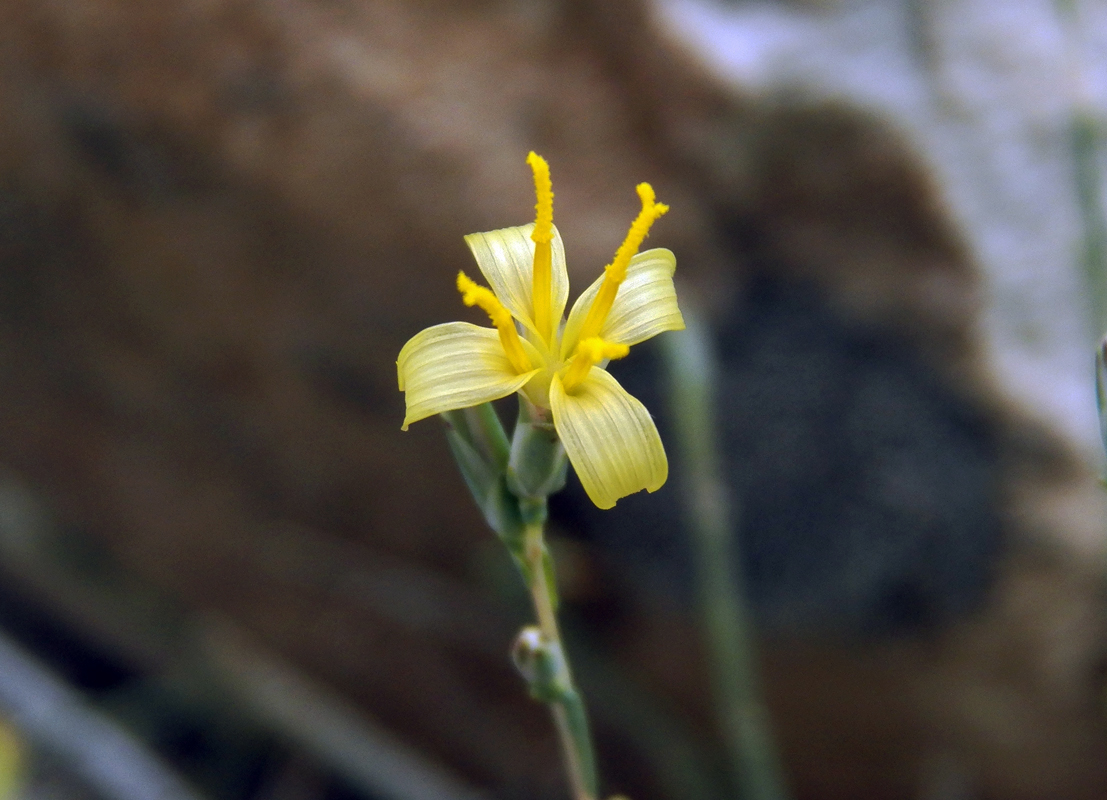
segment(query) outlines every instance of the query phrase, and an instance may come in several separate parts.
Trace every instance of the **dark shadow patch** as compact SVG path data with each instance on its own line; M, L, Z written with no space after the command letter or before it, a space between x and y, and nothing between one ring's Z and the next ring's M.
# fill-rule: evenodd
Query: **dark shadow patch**
M814 287L763 276L749 283L742 306L715 334L721 370L719 390L719 442L740 520L738 538L748 586L759 619L768 628L782 632L886 634L919 630L968 611L983 599L1000 545L997 491L998 460L995 431L983 412L949 389L909 342L890 331L851 323L837 317ZM660 383L662 372L655 352L641 346L616 369L620 382L655 414L671 459L670 482L658 494L627 497L611 512L598 513L579 492L554 506L558 515L596 541L618 569L630 571L646 586L688 602L691 597L689 558L679 508L683 475Z
M59 115L62 130L75 155L99 177L132 203L157 203L210 190L208 170L197 155L169 132L123 120L109 109L91 102L74 102L63 106Z

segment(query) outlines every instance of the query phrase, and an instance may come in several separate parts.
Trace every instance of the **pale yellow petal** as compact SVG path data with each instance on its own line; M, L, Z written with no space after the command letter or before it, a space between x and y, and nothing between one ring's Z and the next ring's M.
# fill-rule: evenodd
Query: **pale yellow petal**
M497 330L461 322L450 322L427 328L408 341L398 355L397 364L399 388L405 392L406 414L402 427L405 431L409 424L441 412L469 407L504 397L520 389L539 371L517 374L504 352ZM540 363L540 356L529 343L523 342L533 363Z
M535 245L530 237L534 224L466 235L465 239L490 287L512 314L530 330L534 332L533 293L533 262ZM561 319L567 302L569 286L563 242L555 225L551 245L551 317L555 322Z
M678 306L673 277L676 266L675 256L667 249L657 248L638 254L631 260L625 280L620 286L609 314L599 334L603 340L620 344L634 345L665 331L684 329L684 321ZM603 274L575 302L566 324L562 340L561 359L569 358L576 345L577 335L603 280Z
M581 385L571 394L566 394L560 378L555 376L549 393L555 427L572 465L589 497L601 509L611 508L618 499L644 489L653 492L666 482L668 470L667 458L654 422L645 407L633 397L604 369L595 366Z

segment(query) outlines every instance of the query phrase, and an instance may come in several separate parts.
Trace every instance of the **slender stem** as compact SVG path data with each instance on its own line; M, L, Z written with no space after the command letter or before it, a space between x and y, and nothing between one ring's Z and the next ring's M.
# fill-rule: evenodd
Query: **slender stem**
M550 587L547 579L544 561L544 532L542 523L532 523L527 526L525 534L526 559L532 571L531 591L540 628L545 638L551 643L560 643L560 635L551 597Z
M578 800L595 800L597 785L594 754L585 706L573 680L568 660L564 653L554 607L554 592L547 575L547 557L542 523L529 523L525 533L525 557L531 573L530 588L540 629L547 644L559 655L557 680L560 687L559 698L550 704L574 798Z

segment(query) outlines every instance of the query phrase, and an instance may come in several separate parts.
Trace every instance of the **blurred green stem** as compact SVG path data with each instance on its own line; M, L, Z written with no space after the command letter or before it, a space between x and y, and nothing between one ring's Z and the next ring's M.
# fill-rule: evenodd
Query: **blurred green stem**
M1105 220L1098 160L1098 127L1094 118L1088 112L1078 109L1073 116L1071 137L1077 185L1076 185L1083 226L1083 247L1082 258L1086 283L1088 287L1096 338L1100 337L1107 329L1107 224Z
M525 534L525 556L531 577L530 588L542 637L554 655L556 694L548 700L557 731L574 798L578 800L595 800L597 787L594 752L583 698L575 686L567 658L565 658L556 616L556 595L550 563L544 539L544 524L540 522L528 522Z
M701 627L705 635L719 717L734 782L744 800L783 800L787 795L780 760L772 737L769 715L763 699L753 627L746 603L746 592L733 543L737 539L736 511L732 509L722 474L717 443L719 432L716 422L713 391L716 383L713 357L704 330L686 303L683 309L687 330L661 339L668 372L668 384L685 489L688 522L691 533Z
M1074 0L1056 0L1055 6L1066 28L1072 114L1070 125L1070 140L1076 191L1082 226L1082 250L1081 257L1092 317L1094 338L1098 341L1107 331L1107 217L1104 209L1101 142L1102 132L1099 116L1090 97L1088 67L1085 52L1085 25L1081 17L1080 5Z

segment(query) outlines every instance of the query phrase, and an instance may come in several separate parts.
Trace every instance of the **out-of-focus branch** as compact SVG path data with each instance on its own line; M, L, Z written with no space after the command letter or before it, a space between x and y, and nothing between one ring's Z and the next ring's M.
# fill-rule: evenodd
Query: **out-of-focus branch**
M686 521L691 536L701 628L706 641L713 681L716 708L736 787L747 800L782 800L788 796L761 689L753 627L746 605L746 594L734 547L737 514L722 478L715 413L716 373L710 343L690 304L683 303L686 331L661 338L668 390L682 472Z
M0 709L37 745L63 758L68 769L85 781L102 796L114 800L199 800L199 796L147 749L106 715L89 707L83 697L5 636L0 633Z

